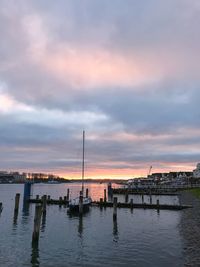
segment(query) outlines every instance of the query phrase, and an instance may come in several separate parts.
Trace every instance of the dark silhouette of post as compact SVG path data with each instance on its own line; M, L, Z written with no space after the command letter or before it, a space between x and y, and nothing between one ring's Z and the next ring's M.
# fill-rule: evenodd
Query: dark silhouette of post
M69 189L67 189L67 201L69 201L69 193L70 193Z
M107 201L107 198L106 189L104 189L104 203L108 202Z
M142 193L142 204L144 204L144 195Z
M130 206L132 210L133 208L133 199L130 200Z
M15 197L15 205L14 212L17 213L18 213L19 207L20 198L20 194L18 192Z
M128 203L128 200L129 196L127 192L125 195L125 203Z
M19 210L20 195L18 192L15 197L15 203L14 212L13 221L13 225L17 225L18 214Z
M35 209L34 225L34 227L32 237L32 245L38 245L39 240L40 228L41 223L42 211L42 205L40 205L36 204Z
M30 199L31 193L32 182L30 181L26 181L24 184L24 201L28 201Z
M82 215L83 213L83 198L82 193L79 197L79 214Z
M150 192L150 203L152 206L152 196Z
M42 200L42 210L43 214L46 214L46 210L47 200L47 195L43 195Z
M160 208L159 199L157 199L157 209L159 209Z
M117 220L117 197L114 197L113 202L113 219L114 221Z
M0 215L3 209L2 202L0 202Z
M88 198L88 187L86 190L86 198Z

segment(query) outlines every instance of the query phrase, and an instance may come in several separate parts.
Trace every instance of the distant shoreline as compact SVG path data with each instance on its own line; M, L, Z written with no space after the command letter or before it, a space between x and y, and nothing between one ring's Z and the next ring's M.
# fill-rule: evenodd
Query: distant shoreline
M98 179L100 180L93 179L95 180L91 179L87 179L89 180L84 180L84 183L95 183L99 184L103 183L107 183L111 182L112 183L124 184L128 181L126 180L122 180L108 179L102 180ZM80 180L70 180L62 181L58 181L54 183L42 181L34 181L34 184L45 184L54 185L58 184L73 183L78 183L82 182L81 178ZM26 182L1 182L0 185L5 184L11 184L9 185L16 184L23 184Z

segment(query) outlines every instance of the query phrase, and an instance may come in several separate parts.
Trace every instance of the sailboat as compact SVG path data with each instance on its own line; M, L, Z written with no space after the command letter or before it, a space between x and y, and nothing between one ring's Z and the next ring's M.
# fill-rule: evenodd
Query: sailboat
M80 192L80 196L77 197L69 201L69 212L80 212L80 205L82 210L81 212L85 212L85 211L89 210L90 204L91 206L92 201L91 197L88 197L88 195L84 196L84 183L85 169L84 171L85 165L85 131L83 131L83 143L82 160L82 187Z

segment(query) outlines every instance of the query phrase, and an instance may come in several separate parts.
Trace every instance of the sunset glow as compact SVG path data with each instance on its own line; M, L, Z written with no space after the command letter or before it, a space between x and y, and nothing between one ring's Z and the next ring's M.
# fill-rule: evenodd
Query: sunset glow
M58 174L66 178L79 179L81 174L82 129L86 130L86 178L128 178L146 176L151 165L153 172L192 171L200 160L200 130L199 119L200 111L199 104L200 94L199 21L200 8L196 1L179 0L169 1L151 1L151 6L141 1L117 1L116 6L110 1L63 1L59 6L53 0L44 5L38 1L20 0L21 5L2 0L0 12L0 34L1 38L0 55L0 170L15 170L27 172L41 172Z

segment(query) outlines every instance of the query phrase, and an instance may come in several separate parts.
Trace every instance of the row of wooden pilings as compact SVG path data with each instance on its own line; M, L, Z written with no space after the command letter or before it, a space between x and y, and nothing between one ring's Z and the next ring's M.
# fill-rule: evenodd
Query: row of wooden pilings
M43 195L41 199L41 203L36 203L35 209L34 224L32 238L32 242L34 243L38 243L40 230L41 220L42 215L46 216L46 211L47 201L51 200L51 199L50 195ZM18 192L15 197L14 216L16 219L19 211L20 195ZM117 220L117 214L118 198L114 196L113 201L113 221ZM79 203L79 215L82 215L83 211L83 195L81 191L80 190ZM104 204L107 203L107 193L105 188L104 191L104 197L100 199L100 207L103 207ZM64 198L60 197L59 200L60 204L64 199L65 202L69 201L69 189L67 189L67 196L64 196ZM130 201L130 205L133 209L133 199L131 199ZM125 198L125 202L128 203L128 195L126 195ZM157 199L157 203L156 203L159 210L159 199ZM37 195L35 200L40 200L39 195ZM144 205L144 195L142 195L142 202ZM88 189L86 189L86 197L88 197ZM152 198L150 195L150 204L152 204ZM0 207L1 209L1 204Z
M117 211L118 199L119 198L115 197L113 199L113 220L117 220ZM100 198L100 207L102 207L107 201L107 193L105 188L104 190L104 198ZM128 202L129 195L127 194L125 194L125 203L129 203ZM159 199L157 199L156 202L157 209L159 209L160 205ZM133 199L131 199L130 202L130 207L133 208ZM146 204L144 202L144 196L142 193L142 204ZM152 205L152 196L150 193L150 205Z
M107 193L105 188L104 190L104 200L103 198L104 202L107 202ZM129 199L129 195L127 192L125 195L125 203L128 203ZM150 204L152 204L152 195L150 191L149 196ZM142 198L142 204L144 204L144 194L141 194ZM133 200L132 198L130 201L130 204ZM159 204L159 200L157 200L157 204Z
M42 215L46 216L46 211L47 199L47 195L43 195L42 200L42 204L36 204L35 207L34 223L32 237L32 243L34 246L38 244L39 239L40 229ZM16 221L18 216L20 200L20 195L18 192L15 197L14 214L14 221Z
M42 215L46 216L46 211L47 201L51 200L51 199L50 195L43 195L41 199L42 200L41 203L36 203L35 210L34 220L34 224L32 236L32 243L38 243L39 239L40 228ZM17 218L19 210L20 199L20 195L18 192L15 197L14 216L15 220L17 220ZM82 215L83 213L83 196L82 191L80 191L79 202L79 214ZM63 197L65 198L59 197L59 201L61 204L63 200L67 202L69 202L69 197L70 197L69 193L70 193L69 189L67 189L67 195ZM39 195L36 195L36 200L40 200ZM86 190L86 197L88 197L88 187ZM0 209L1 211L2 204L1 202L0 205Z

